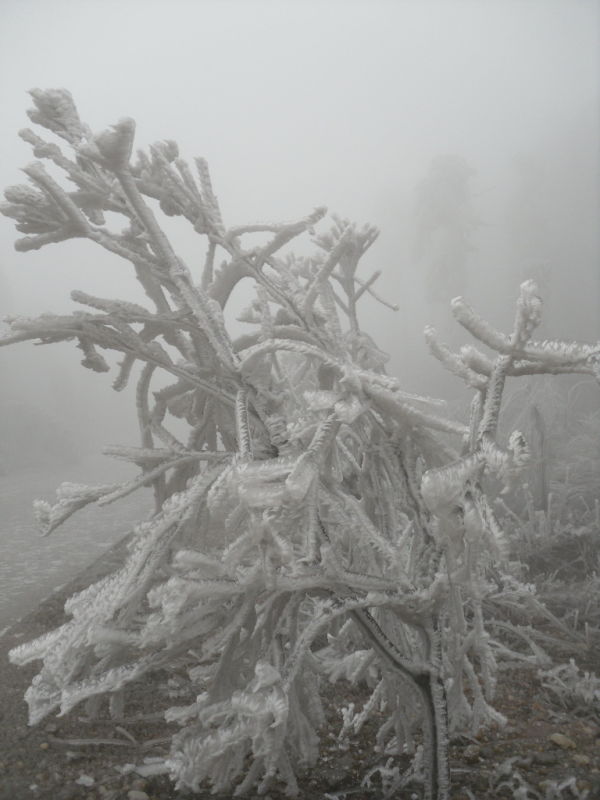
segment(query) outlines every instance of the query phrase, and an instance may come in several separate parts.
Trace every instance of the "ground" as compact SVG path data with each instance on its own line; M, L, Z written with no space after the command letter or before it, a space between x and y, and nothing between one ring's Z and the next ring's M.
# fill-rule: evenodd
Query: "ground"
M164 753L170 730L156 709L174 704L169 695L178 689L164 681L161 688L140 685L124 720L102 719L90 721L75 710L68 718L49 718L36 727L28 728L23 695L38 665L19 669L8 663L7 650L61 623L64 598L118 564L123 554L123 545L117 547L0 637L0 800L171 800L187 798L206 800L215 795L194 795L174 790L166 777L143 778L124 767ZM501 673L495 707L507 717L507 726L482 733L478 737L453 740L450 751L453 787L451 800L490 800L517 797L506 786L502 789L501 765L511 760L510 774L516 773L537 793L519 797L544 800L548 783L574 778L578 793L568 788L552 797L600 799L600 720L591 709L582 709L577 713L561 707L541 685L535 667L516 667ZM343 750L333 734L324 734L325 747L321 761L301 782L300 800L378 800L383 794L375 776L370 790L361 785L362 776L385 758L372 750L372 730L366 728ZM339 707L352 700L361 701L355 688L336 684L336 694L330 697L327 713L334 731L339 727ZM578 656L584 667L598 671L598 646ZM417 786L395 796L398 800L420 798ZM284 796L273 789L266 797L279 800ZM513 788L518 789L520 779L511 777ZM559 657L566 662L569 655L562 652Z

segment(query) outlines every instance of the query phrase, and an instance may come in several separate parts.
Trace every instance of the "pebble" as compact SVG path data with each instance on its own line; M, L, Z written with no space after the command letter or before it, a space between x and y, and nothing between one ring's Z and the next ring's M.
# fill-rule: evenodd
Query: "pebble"
M569 737L557 732L549 736L550 741L563 749L575 749L576 745L574 741Z
M118 790L114 789L110 789L102 785L98 787L99 797L103 800L117 800L119 794Z
M49 748L49 743L47 742L43 742L38 746L43 750L48 750Z
M128 800L149 800L149 795L144 791L139 790L135 789L131 789L133 790L128 791L127 796Z
M577 753L572 756L574 762L579 766L586 766L590 764L590 758L586 755Z
M95 782L95 779L91 776L85 774L81 774L75 781L76 784L88 787L92 786Z

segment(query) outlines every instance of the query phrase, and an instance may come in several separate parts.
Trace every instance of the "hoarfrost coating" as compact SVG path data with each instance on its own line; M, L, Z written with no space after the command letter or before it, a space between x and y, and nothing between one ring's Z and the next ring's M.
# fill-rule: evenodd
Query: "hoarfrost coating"
M472 348L453 353L429 331L433 354L476 391L468 426L444 416L433 400L405 393L399 381L386 375L381 352L360 329L358 304L374 283L356 276L360 258L375 240L376 230L337 218L327 234L315 233L326 212L322 207L294 223L265 225L266 241L250 247L246 242L257 226L225 226L205 162L198 159L196 176L171 142L157 144L131 161L135 126L130 118L97 135L81 122L67 90L34 91L33 120L69 143L73 157L26 130L22 136L77 187L66 191L39 161L25 170L33 188L11 187L3 210L26 236L16 243L21 251L73 238L86 238L129 262L146 296L146 306L75 293L73 299L92 310L13 321L1 343L76 341L88 370L108 370L101 350L114 350L122 356L114 386L119 390L135 379L140 447L109 447L110 454L139 466L138 478L117 486L62 485L55 506L37 506L47 533L86 504L110 502L150 484L155 496L155 515L135 525L127 559L118 570L67 600L69 620L59 628L10 651L14 663L44 662L27 693L32 725L56 710L64 715L84 700L92 712L108 694L111 713L121 715L129 683L186 666L196 702L167 712L182 725L163 764L178 785L198 790L206 780L214 791L263 792L280 780L291 795L298 791L297 773L318 759L324 679L362 679L368 663L371 698L355 718L346 713L345 726L359 727L377 707L385 711L377 739L380 748L415 752L416 731L423 730L424 750L408 773L395 779L395 789L416 778L423 783L425 797L440 800L449 797L448 734L503 721L492 705L497 671L501 659L537 660L540 650L533 631L519 652L509 636L519 628L507 613L519 600L549 616L506 560L505 536L492 505L495 485L510 483L527 462L528 447L518 430L503 444L497 429L506 377L559 372L597 375L598 346L532 339L541 318L541 301L533 281L522 283L511 331L504 335L458 298L452 304L458 323L493 351L489 357ZM183 218L207 243L202 274L189 267L164 232L154 207ZM245 314L251 332L232 338L224 311L235 283L250 278L256 294ZM298 257L284 247L306 233L313 237L313 255ZM104 222L107 210L124 218L126 227L116 231Z

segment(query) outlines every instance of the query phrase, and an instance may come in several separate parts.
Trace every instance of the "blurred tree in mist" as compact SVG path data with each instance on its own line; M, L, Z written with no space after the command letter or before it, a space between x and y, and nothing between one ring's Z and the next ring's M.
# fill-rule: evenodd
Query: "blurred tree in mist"
M600 202L598 187L600 160L597 144L597 116L594 108L581 108L577 114L512 158L510 164L510 183L501 223L502 234L497 250L501 255L500 267L505 271L507 288L526 276L534 278L542 289L546 306L544 328L549 335L574 336L581 339L596 338L600 330L600 285L597 265L600 257L600 239L598 225Z
M465 293L467 284L467 270L469 255L474 249L471 242L472 233L479 223L472 209L470 179L475 173L464 158L454 155L442 155L433 159L427 175L417 187L415 204L416 224L414 247L414 256L426 273L427 299L431 302L446 303L449 296Z
M548 190L543 163L533 155L520 155L513 160L513 171L514 183L507 207L505 220L510 261L516 268L521 279L526 275L534 277L544 292L544 297L548 297L552 281L551 246L552 236L547 197Z

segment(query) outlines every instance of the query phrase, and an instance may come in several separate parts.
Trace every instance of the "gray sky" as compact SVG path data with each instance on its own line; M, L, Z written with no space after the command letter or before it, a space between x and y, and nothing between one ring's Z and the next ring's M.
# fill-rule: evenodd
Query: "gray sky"
M600 4L595 0L389 0L71 0L2 0L0 7L0 186L25 182L18 169L33 159L29 147L17 138L18 129L27 125L28 88L66 87L73 93L82 118L98 131L126 115L137 119L139 146L167 137L177 140L183 157L206 156L227 223L297 218L319 204L356 221L376 223L383 233L369 254L364 273L383 268L379 290L402 307L398 315L367 304L365 329L393 356L392 371L408 370L407 389L419 388L422 328L426 320L448 325L445 313L424 303L422 281L409 255L414 190L436 155L454 152L474 167L473 192L482 226L476 237L471 286L474 299L500 323L508 320L519 279L511 274L503 227L514 181L514 158L523 155L540 158L544 175L544 212L554 236L560 227L560 240L551 248L562 276L549 303L558 325L575 335L598 336L598 175ZM9 292L0 299L0 312L32 314L71 308L68 293L73 287L105 296L136 296L130 268L85 243L66 243L23 255L13 251L13 220L0 217L0 269ZM179 246L193 268L195 240L185 233ZM563 278L577 261L577 281ZM59 363L78 365L71 351ZM416 361L402 356L408 349L417 354ZM96 388L108 378L92 376ZM17 357L0 355L11 365Z

